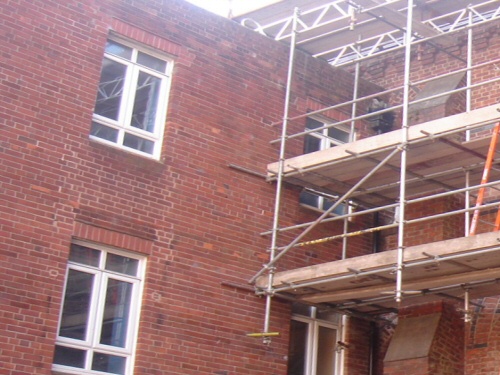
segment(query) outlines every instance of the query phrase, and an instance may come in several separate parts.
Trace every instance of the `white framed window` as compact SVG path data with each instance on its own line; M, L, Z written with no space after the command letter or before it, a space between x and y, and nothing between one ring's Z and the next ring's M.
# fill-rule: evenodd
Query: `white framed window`
M347 128L342 126L321 129L330 122L309 117L306 122L306 130L320 129L307 134L304 139L304 154L323 150L350 142L350 132ZM325 194L316 193L309 189L301 192L299 198L300 204L317 210L324 211L328 209L334 204L335 200ZM335 209L333 213L339 215L343 214L346 207L343 203Z
M65 288L53 363L53 369L56 373L75 374L113 374L132 375L133 357L136 339L146 258L102 246L90 245L84 242L75 241L71 246L66 277Z
M132 45L122 41L108 40L105 49L90 135L92 139L136 153L158 159L160 155L165 123L173 62L169 59L159 56L148 50L142 50Z
M304 142L304 154L313 152L348 143L350 138L350 131L343 125L320 129L330 123L333 123L309 117L306 119L306 130L318 129L317 131L308 133L305 137Z
M323 212L327 210L338 200L338 196L335 196L316 191L312 189L304 189L299 196L299 203L305 207L319 212ZM333 215L337 215L338 216L346 214L351 214L354 210L355 203L350 200L348 204L342 203L335 208L331 213Z
M341 340L340 327L340 319L339 315L331 312L319 312L317 308L313 307L296 304L293 310L293 316L291 321L289 354L288 359L288 370L287 375L337 375L341 373L340 367L342 351L338 349L337 343Z

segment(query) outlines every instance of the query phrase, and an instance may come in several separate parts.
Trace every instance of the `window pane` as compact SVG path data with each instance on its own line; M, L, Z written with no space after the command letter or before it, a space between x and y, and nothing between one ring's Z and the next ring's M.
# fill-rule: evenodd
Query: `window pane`
M317 137L310 135L306 135L304 139L304 154L305 154L317 151L321 149L321 139Z
M341 204L337 206L331 213L338 215L342 215L346 213L347 213L346 210L347 206L345 204ZM321 209L325 211L327 210L335 204L336 202L324 199L323 198L323 202L322 207L318 207Z
M59 335L65 337L81 340L86 340L89 313L91 301L91 296L94 280L94 275L87 273L70 269L68 275L60 328Z
M287 375L304 375L305 373L306 356L308 325L306 323L293 320L291 321L290 338L288 368Z
M109 279L108 281L105 304L100 343L102 344L121 347L125 347L127 335L127 330L129 315L132 287L133 284L113 279Z
M323 126L324 125L323 123L312 118L307 118L306 123L306 129L315 129Z
M102 68L94 113L113 120L118 120L120 107L123 94L125 76L127 68L126 66L106 58L104 58Z
M114 41L108 40L105 48L105 52L108 53L125 58L126 59L130 60L132 55L132 48L125 46Z
M165 73L167 63L165 61L144 53L140 52L138 54L137 62L142 65L157 71L161 73Z
M121 256L115 254L109 253L106 259L106 264L105 268L108 270L128 275L132 276L136 276L138 268L139 260Z
M303 204L308 205L314 207L318 207L318 204L319 196L316 195L308 192L306 191L302 191L300 194L299 198L299 202Z
M85 363L86 351L77 349L60 346L56 346L54 356L54 363L61 365L74 367L83 368Z
M335 352L336 334L336 330L327 327L319 326L317 352L317 364L316 375L330 375L334 374L335 360Z
M154 144L153 142L128 133L126 133L124 137L124 146L125 146L144 152L149 154L153 154L154 148Z
M97 351L94 355L92 362L92 370L106 372L114 374L119 374L121 375L125 373L126 358L102 353L97 353Z
M337 128L329 128L328 131L328 136L334 139L338 140L342 143L348 143L349 141L349 133L345 131L341 130Z
M160 78L152 76L146 73L141 71L138 78L137 87L132 115L131 126L153 133L155 130L155 124L161 80Z
M99 265L100 256L101 252L98 250L75 244L72 244L71 247L69 258L70 261L77 263L98 267Z
M118 138L118 130L106 126L95 122L92 123L91 131L90 135L94 136L116 143Z
M304 154L313 152L321 149L321 130L318 135L315 136L311 134L305 135L304 140ZM323 123L320 122L311 118L307 118L306 123L306 130L319 128L323 126Z

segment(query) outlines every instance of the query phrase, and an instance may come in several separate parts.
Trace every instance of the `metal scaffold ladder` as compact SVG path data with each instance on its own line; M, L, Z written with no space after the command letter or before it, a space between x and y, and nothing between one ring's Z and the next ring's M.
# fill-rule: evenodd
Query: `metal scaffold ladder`
M500 122L495 125L495 126L493 131L489 148L481 181L480 185L483 185L487 184L489 179L490 173L493 163L495 156L498 140L500 129ZM477 228L479 220L480 212L480 208L483 204L486 187L482 186L479 190L469 232L469 235L475 235ZM500 227L500 205L499 207L495 222L494 231L498 231Z

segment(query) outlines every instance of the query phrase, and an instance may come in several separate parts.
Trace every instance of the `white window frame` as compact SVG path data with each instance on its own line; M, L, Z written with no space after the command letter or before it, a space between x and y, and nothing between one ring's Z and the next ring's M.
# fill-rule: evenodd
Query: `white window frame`
M346 142L331 137L328 133L329 128L324 128L318 131L308 133L305 137L313 137L319 139L320 143L317 151L321 151L333 147L345 144ZM299 199L301 206L321 212L327 211L325 206L330 202L323 193L317 193L317 194L310 190L306 190L301 194L306 193L316 196L317 201L317 205L311 205L302 201L302 199ZM351 135L351 130L345 125L332 126L341 132L345 133L350 141L354 141L356 138L356 133ZM325 126L333 124L335 121L323 117L315 116L311 116L310 119L318 122ZM352 213L352 206L349 204L345 213ZM338 208L345 210L345 204L341 204ZM332 215L339 215L339 213L332 213ZM305 138L303 142L306 142Z
M56 339L56 345L86 351L85 368L73 367L53 363L52 370L58 374L110 374L112 373L91 370L92 360L94 351L105 354L116 355L126 358L125 375L132 375L133 371L142 297L146 265L146 258L140 255L117 249L84 241L74 240L71 244L80 245L101 251L100 261L98 267L76 263L69 260L67 266L63 298L66 294L69 271L73 270L95 275L87 325L87 339L81 340L59 336L62 319L64 304L64 299L61 304L58 327L58 335ZM133 285L130 300L130 307L127 324L127 335L124 347L102 344L98 342L101 335L102 324L98 323L103 321L107 286L110 279L131 283ZM104 269L107 254L113 254L138 260L137 276L127 275Z
M336 146L342 145L348 142L346 142L329 136L328 132L330 128L335 128L340 131L346 133L350 143L356 139L356 132L352 136L350 135L351 131L347 126L343 124L335 126L325 127L335 123L335 121L322 117L312 116L308 118L322 124L324 128L320 130L311 132L305 136L311 136L320 139L320 146L317 151L324 150Z
M342 334L341 329L340 318L337 314L334 321L324 320L317 318L317 307L309 306L309 316L298 314L293 314L291 319L306 324L307 324L307 334L304 365L305 363L304 375L317 375L316 372L318 356L318 352L319 330L321 326L330 329L335 330L336 336L334 342L331 343L331 349L334 353L335 364L333 373L328 375L342 375L343 351L338 349L338 342L341 341Z
M93 115L93 122L114 129L118 131L118 137L116 142L90 134L90 139L140 155L156 159L160 158L162 144L165 126L173 66L174 64L172 59L155 51L123 39L115 37L109 37L109 41L121 44L132 49L132 56L130 60L105 52L103 59L108 59L126 66L127 68L124 83L123 95L121 99L118 119L114 120L95 113ZM161 79L160 90L158 96L157 110L154 124L154 131L150 132L134 127L130 125L132 116L138 76L141 71L158 78ZM153 142L154 146L151 154L123 145L126 132L142 139ZM166 63L165 73L161 73L155 70L141 65L137 63L137 59L139 52L158 58Z
M311 205L299 199L300 206L321 213L325 212L329 208L325 205L332 201L336 201L339 197L326 194L322 192L315 191L312 189L304 189L300 194L307 193L316 196L318 204L316 205ZM355 210L355 203L349 200L347 206L345 203L341 203L330 215L334 216L338 216L348 214L352 214Z

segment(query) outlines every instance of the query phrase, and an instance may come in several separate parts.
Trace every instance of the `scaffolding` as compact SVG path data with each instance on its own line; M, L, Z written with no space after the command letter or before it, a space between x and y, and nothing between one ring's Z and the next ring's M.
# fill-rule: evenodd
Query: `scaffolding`
M469 237L471 212L497 210L498 202L494 201L471 207L470 202L478 190L500 185L500 173L495 167L500 162L493 159L490 181L480 183L490 139L470 136L487 129L500 120L500 105L474 106L474 91L492 87L500 80L499 59L475 62L473 40L475 30L499 25L500 1L382 0L292 0L250 13L240 20L242 24L274 39L291 44L281 137L272 142L280 145L279 160L268 165L268 180L277 183L272 229L262 235L270 235L269 261L249 280L266 299L265 319L262 335L269 333L272 297L279 295L310 304L323 304L345 314L358 313L372 315L395 310L406 302L450 298L463 301L466 321L469 317L470 297L500 294L500 246L497 233L485 233ZM334 66L350 70L354 76L353 99L294 117L289 116L294 73L295 55L297 48ZM336 194L339 198L314 221L288 226L281 226L280 216L284 184L292 184L330 195ZM403 55L404 72L402 85L365 96L359 95L360 67L395 52ZM453 215L464 215L463 237L417 246L407 246L405 232L409 225L444 218ZM278 272L276 266L282 258L297 248L334 240L343 240L343 259L324 264ZM359 107L377 97L401 97L375 114L400 112L401 128L371 137L353 140L355 125L372 119L375 113L364 113ZM288 141L340 125L351 128L350 143L286 159ZM347 240L358 235L383 231L396 227L397 246L394 250L347 259ZM451 71L416 81L411 80L412 60L427 48L431 48L456 60L461 66ZM452 95L463 95L465 104L461 113L413 124L411 117L416 107L422 109L432 101L444 100ZM464 208L412 219L405 214L411 205L457 195L463 196ZM340 109L351 114L347 120L328 123L321 127L290 134L288 123ZM379 212L398 212L393 222L349 232L347 222L353 218ZM305 238L319 225L336 221L344 223L344 233L310 240ZM358 202L361 208L344 214L332 215L334 211L351 200ZM454 45L459 37L465 39L466 57L451 53L448 47ZM448 80L455 86L421 95L427 85L440 85ZM298 232L287 245L279 245L279 237L287 232ZM474 73L485 69L494 72L493 77L483 79ZM295 8L292 15L284 13L291 3ZM352 281L365 279L361 287ZM427 269L434 269L430 277Z

